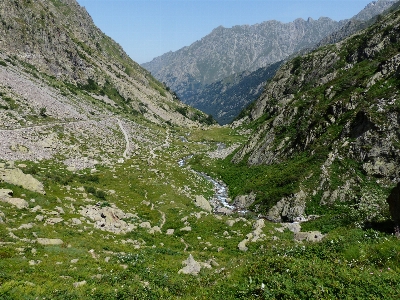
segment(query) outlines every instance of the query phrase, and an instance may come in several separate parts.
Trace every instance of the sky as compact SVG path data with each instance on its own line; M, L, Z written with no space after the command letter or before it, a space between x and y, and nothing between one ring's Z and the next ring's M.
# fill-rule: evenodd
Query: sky
M133 60L141 64L149 61L169 51L175 51L196 41L207 35L215 28L222 25L227 28L237 25L251 25L270 20L277 20L285 23L300 18L306 19L310 17L317 19L323 16L337 21L350 18L363 9L371 0L77 0L80 5L85 7L97 26L105 33L119 43Z

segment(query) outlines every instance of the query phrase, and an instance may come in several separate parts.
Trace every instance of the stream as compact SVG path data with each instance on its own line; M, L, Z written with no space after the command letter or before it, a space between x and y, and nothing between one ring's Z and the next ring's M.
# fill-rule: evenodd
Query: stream
M230 200L228 194L228 188L226 184L213 178L206 174L202 172L196 171L192 169L190 170L202 177L209 182L213 184L214 188L214 194L209 201L213 209L214 213L218 213L231 214L237 208L229 203L228 200ZM180 167L184 167L186 165L186 161L194 156L192 153L191 155L184 157L177 162ZM218 149L224 149L225 145L221 143L218 143Z

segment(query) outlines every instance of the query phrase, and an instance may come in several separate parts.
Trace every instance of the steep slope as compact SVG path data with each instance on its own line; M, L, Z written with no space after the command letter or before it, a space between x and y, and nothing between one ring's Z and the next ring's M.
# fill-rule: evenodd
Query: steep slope
M364 29L373 24L380 17L380 14L386 14L395 9L399 7L399 1L389 1L381 0L379 1L375 1L366 6L366 8L359 13L348 21L344 26L337 31L329 35L323 39L317 44L317 48L324 45L329 44L336 43L353 34L360 30Z
M178 104L170 93L146 71L130 59L120 46L100 31L94 24L87 12L74 0L35 1L25 0L5 0L0 3L0 21L1 49L5 55L32 66L38 71L54 77L59 81L81 87L101 97L111 98L110 101L121 108L137 111L141 111L146 118L154 122L174 120L173 122L184 124L186 118L174 110Z
M291 220L298 218L304 218L307 214L324 211L324 205L328 207L338 202L350 203L360 207L375 207L375 211L368 211L368 218L373 219L385 207L384 200L389 193L389 189L399 181L400 164L399 157L400 115L398 93L400 85L399 76L399 49L400 39L399 30L400 10L383 17L371 27L352 36L340 43L323 47L304 56L300 56L285 64L267 86L263 94L249 111L250 125L255 129L250 141L231 158L233 162L253 166L269 166L276 172L278 177L287 174L286 179L274 187L276 194L271 194L259 185L262 181L252 187L260 191L258 204L269 210L268 217L274 219L287 218Z
M247 105L256 100L263 90L267 80L274 76L276 71L283 62L278 62L267 67L261 68L253 72L245 71L241 73L235 74L214 83L203 86L197 93L193 93L193 96L189 98L189 104L208 114L212 115L219 124L223 125L231 123Z

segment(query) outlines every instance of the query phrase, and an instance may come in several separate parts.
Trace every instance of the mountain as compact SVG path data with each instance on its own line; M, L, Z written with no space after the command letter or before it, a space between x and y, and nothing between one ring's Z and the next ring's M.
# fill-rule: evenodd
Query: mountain
M166 92L165 87L153 78L149 73L128 57L121 47L97 28L88 14L75 0L31 1L17 1L5 0L0 3L0 27L1 37L0 44L2 53L15 63L29 69L34 73L43 73L62 83L66 83L66 88L79 86L100 98L106 97L102 101L111 105L141 113L146 118L155 122L171 120L182 124L188 120L177 111L176 107L184 107L176 101L170 93Z
M231 28L217 27L208 35L196 42L175 52L169 52L141 65L151 72L155 77L164 82L180 95L186 94L185 85L208 84L243 71L252 71L283 59L289 55L305 47L310 47L330 33L340 28L340 23L327 18L321 18L317 20L311 18L307 20L299 19L289 23L282 23L278 21L269 21L253 25L235 26Z
M378 1L374 1L369 4L359 13L352 18L341 28L337 31L329 35L320 41L316 46L317 48L324 45L329 44L336 43L353 34L360 30L364 29L373 24L380 17L380 14L386 14L390 11L395 9L399 6L398 1L387 1L382 0Z
M262 81L259 75L263 72L261 68L266 68L270 65L287 58L296 53L307 51L319 45L336 42L357 31L368 26L367 20L389 8L396 1L385 1L381 0L372 2L351 19L338 22L325 18L314 20L310 18L306 21L301 19L285 24L275 21L269 21L251 26L235 26L231 28L218 27L205 37L189 46L174 52L167 53L142 65L147 69L158 79L176 91L182 101L210 114L221 124L228 124L236 117L239 112L256 98L258 94L253 92L250 97L226 93L224 82L232 82L232 74L238 87L229 86L231 91L242 90L239 78L244 78L243 85L248 86L249 82L253 82L254 86L245 89L255 91L268 80L268 76ZM249 75L253 70L258 73ZM232 112L231 107L236 107Z
M251 190L258 195L257 204L260 210L267 211L268 218L275 220L292 220L304 218L309 214L321 212L339 203L350 203L359 207L380 207L392 188L398 181L400 168L398 139L400 132L400 117L398 91L400 87L399 74L399 11L383 16L371 26L337 44L325 46L303 56L299 56L284 64L268 84L260 98L248 110L248 126L253 132L248 142L231 157L233 163L250 167L263 166L275 175L255 185L250 177L241 188ZM379 214L379 210L365 213L372 219ZM276 177L282 179L275 183Z

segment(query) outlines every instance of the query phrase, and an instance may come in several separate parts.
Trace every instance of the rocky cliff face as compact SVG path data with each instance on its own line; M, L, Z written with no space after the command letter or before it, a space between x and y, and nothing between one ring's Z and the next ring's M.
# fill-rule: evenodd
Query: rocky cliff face
M389 8L396 2L399 2L396 0L376 0L378 1L373 1L366 6L365 8L352 18L352 20L365 21L366 21L383 12Z
M400 103L398 98L400 61L399 47L400 39L399 30L400 10L383 17L372 26L337 44L325 46L306 55L300 56L285 64L277 73L249 113L255 132L249 142L234 155L233 162L237 163L245 161L251 166L262 165L280 165L283 170L294 162L302 161L303 174L292 183L295 187L286 197L274 200L278 203L269 210L269 217L275 220L284 217L292 220L299 217L304 217L313 205L321 205L347 201L361 206L372 199L383 198L388 188L400 180L399 140L400 134Z

